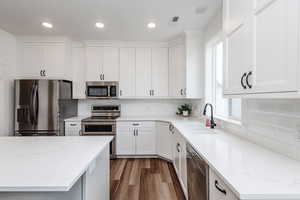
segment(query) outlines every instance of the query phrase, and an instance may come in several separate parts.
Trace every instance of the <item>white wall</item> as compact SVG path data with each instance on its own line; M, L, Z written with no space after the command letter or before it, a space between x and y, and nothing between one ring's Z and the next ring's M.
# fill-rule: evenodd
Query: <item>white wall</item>
M135 99L137 100L79 100L78 105L78 114L81 115L90 115L91 104L92 105L97 104L101 105L102 104L121 104L121 115L124 116L157 116L174 117L178 106L185 103L191 103L191 101L189 100L181 100L159 99L161 100L153 99L145 100L139 99L141 100ZM194 108L197 109L197 107Z
M292 100L284 99L280 100L272 99L242 99L242 125L239 125L223 121L219 121L219 125L226 130L260 145L293 158L300 160L300 100ZM217 16L213 18L211 22L206 28L204 34L206 43L212 39L222 30L222 11Z
M13 135L13 131L14 125L13 126L14 118L14 98L13 93L14 89L13 84L13 75L15 74L16 64L16 40L14 36L0 29L0 136Z

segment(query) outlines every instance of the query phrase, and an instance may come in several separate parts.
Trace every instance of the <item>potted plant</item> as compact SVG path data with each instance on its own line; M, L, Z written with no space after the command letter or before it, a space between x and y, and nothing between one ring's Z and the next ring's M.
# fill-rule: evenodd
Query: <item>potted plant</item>
M188 104L184 104L180 106L179 105L177 113L175 114L180 115L186 117L187 117L191 114L192 110L192 106Z

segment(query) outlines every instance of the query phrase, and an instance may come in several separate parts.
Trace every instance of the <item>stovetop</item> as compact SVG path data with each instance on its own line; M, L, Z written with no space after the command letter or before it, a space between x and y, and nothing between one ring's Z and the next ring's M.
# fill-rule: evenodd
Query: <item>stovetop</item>
M112 121L116 121L116 119L120 116L93 116L86 118L81 121L86 122L90 122L88 121L97 122L101 122Z

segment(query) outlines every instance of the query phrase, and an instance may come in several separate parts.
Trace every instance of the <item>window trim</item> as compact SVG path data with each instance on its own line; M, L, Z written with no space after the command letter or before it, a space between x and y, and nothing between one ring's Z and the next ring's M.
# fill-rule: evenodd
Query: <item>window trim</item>
M212 88L210 88L209 97L204 101L207 101L207 99L210 99L213 106L216 108L216 88L217 84L216 77L216 58L215 60L216 52L212 52L216 50L216 45L221 42L223 43L223 48L224 46L225 45L222 32L220 32L208 42L206 43L205 48L205 66L212 65L213 67L211 71L210 81L209 81ZM229 115L230 116L223 116L219 115L216 113L216 109L214 109L214 114L216 118L217 119L238 125L242 125L242 111L240 118L233 117ZM228 99L228 106L232 108L232 99ZM230 115L230 112L232 116L232 109L228 109ZM223 56L225 56L225 52L223 50ZM224 81L223 79L223 85L221 86L224 86ZM242 101L241 103L241 110L242 108ZM205 94L208 94L206 90ZM207 75L206 72L205 70L205 75ZM221 88L224 89L224 87Z

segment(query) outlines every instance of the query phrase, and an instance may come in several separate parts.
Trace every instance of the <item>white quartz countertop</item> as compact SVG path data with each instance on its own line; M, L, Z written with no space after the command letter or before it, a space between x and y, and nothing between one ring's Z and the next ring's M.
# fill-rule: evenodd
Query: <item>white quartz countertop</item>
M38 191L68 191L84 173L90 165L114 137L0 137L0 156L1 160L0 167L0 192Z
M78 122L79 120L79 122L84 119L90 117L89 115L79 115L81 116L77 116L65 119L65 122Z
M260 200L264 199L273 200L277 199L280 200L300 199L300 162L269 150L234 135L217 130L211 132L206 129L201 121L197 119L189 119L161 117L121 117L117 121L137 121L150 120L168 122L172 123L186 139L207 162L210 166L240 199L254 200Z

